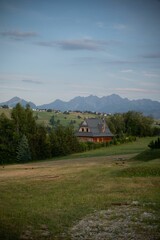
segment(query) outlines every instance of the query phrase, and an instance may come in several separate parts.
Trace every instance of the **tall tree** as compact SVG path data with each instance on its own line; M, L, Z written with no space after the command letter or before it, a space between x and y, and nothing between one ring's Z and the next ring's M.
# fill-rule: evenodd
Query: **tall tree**
M138 112L130 111L128 112L123 114L125 124L126 132L129 135L137 136L142 137L148 136L152 135L152 129L153 119L151 117L147 117L143 116L143 114Z
M57 156L70 154L74 152L76 152L80 150L80 144L78 140L75 136L72 126L65 127L61 125L58 125L50 132L49 137L51 151L51 155L53 156Z
M18 136L22 135L26 133L26 118L25 109L20 105L22 104L18 103L15 108L13 108L11 115L11 117L15 126L15 129L16 133Z
M19 143L17 150L17 161L21 163L30 161L31 159L31 155L29 146L27 137L24 135L23 135Z
M14 125L11 119L9 119L3 114L1 114L0 117L0 162L2 163L6 163L13 162L16 160L16 156L17 140L14 134Z
M20 135L26 134L24 135L33 134L36 130L36 123L35 119L33 115L33 111L31 110L29 105L26 106L26 108L24 108L19 104L17 104L15 108L13 108L12 112L11 117L13 120L15 127L16 132L19 136Z
M123 134L125 131L125 125L123 115L121 114L116 113L116 114L110 116L107 120L107 124L109 127L112 133L119 135Z
M33 134L32 135L30 140L31 142L31 146L30 144L33 159L42 159L49 158L50 156L50 147L49 140L46 128L42 125L37 125L36 128L36 132Z
M139 136L141 137L150 136L153 134L153 130L152 126L153 122L153 119L150 117L143 116L143 114L138 112L133 111L129 111L129 112L121 114L116 114L112 115L107 118L107 123L111 131L112 132L117 135L121 137L122 136L125 134L128 135Z

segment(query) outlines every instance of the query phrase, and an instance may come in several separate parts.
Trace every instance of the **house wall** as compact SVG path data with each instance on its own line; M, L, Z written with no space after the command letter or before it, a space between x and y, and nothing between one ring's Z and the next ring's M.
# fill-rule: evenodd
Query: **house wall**
M94 139L93 137L93 142L110 142L112 139L112 137L95 137Z
M112 137L79 137L79 140L83 142L93 142L97 143L100 142L98 143L103 142L108 142L112 141Z

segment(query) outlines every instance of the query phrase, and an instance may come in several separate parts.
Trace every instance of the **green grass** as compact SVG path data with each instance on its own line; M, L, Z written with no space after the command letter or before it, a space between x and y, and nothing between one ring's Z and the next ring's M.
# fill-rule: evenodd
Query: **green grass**
M2 113L5 114L9 119L11 116L11 111L13 110L9 109L6 109L0 108L0 116Z
M37 123L44 124L46 126L50 125L50 120L53 115L55 119L56 122L57 120L64 126L68 126L72 120L76 122L72 124L76 130L78 128L80 123L85 119L83 118L93 117L97 117L97 115L90 113L92 114L87 113L73 112L68 113L70 114L66 114L62 112L58 113L52 112L46 112L48 111L42 112L38 111L34 111L33 114L36 118L37 116ZM11 109L4 109L0 108L0 114L3 113L8 117L10 118L11 116Z
M106 156L118 155L129 154L135 154L140 153L145 150L149 150L148 145L150 142L151 141L157 139L157 137L148 137L144 138L136 138L138 139L134 142L124 143L126 144L112 145L110 146L97 149L84 152L80 153L72 154L71 156L67 156L63 158L71 158L88 157Z
M67 239L67 234L64 238L60 235L66 231L66 235L71 227L80 219L96 210L107 209L116 204L137 201L144 210L150 209L159 215L160 203L160 158L155 155L152 160L144 161L144 156L141 160L129 159L121 160L121 154L134 153L145 150L150 139L138 139L138 141L133 143L114 147L110 150L106 149L101 150L103 153L102 157L98 156L94 151L93 157L68 159L57 161L52 161L38 162L20 165L10 165L0 168L0 186L1 190L0 207L0 239L7 240L15 240L19 238L23 231L29 228L32 228L32 236L33 240L42 239L52 240L57 239ZM40 231L42 223L46 225L51 234L49 238L42 238ZM107 152L104 156L104 150Z
M123 169L117 173L118 172L114 173L117 175L115 176L126 177L160 177L160 151L159 149L149 150L151 149L144 151L141 153L132 158L132 162L131 166L127 167L128 168Z
M160 158L160 149L148 149L144 151L139 154L135 157L132 159L136 160L145 161L149 161L153 159L157 159Z
M33 115L38 116L37 122L40 123L42 123L46 125L50 125L50 121L49 123L51 117L54 116L55 120L56 121L60 121L60 125L61 123L64 126L68 126L72 120L76 122L72 124L76 130L78 128L80 123L82 122L84 118L89 117L93 117L97 116L95 114L83 113L75 112L71 112L68 114L66 114L62 112L58 113L50 112L39 112L37 111L33 113L35 114Z
M116 176L125 177L160 177L160 157L158 160L154 160L154 161L150 163L144 164L144 161L143 163L135 164L135 163L128 167L124 169L123 169L117 173L116 171Z

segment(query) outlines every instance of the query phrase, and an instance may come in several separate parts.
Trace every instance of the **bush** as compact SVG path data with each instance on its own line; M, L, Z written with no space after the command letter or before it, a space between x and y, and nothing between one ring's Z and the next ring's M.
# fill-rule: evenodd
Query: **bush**
M154 149L160 149L160 138L156 139L158 140L152 141L150 142L148 146L149 148Z

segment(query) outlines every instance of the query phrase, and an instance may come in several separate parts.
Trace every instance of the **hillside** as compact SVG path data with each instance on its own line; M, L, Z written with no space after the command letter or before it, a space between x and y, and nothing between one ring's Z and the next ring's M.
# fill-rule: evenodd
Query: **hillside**
M0 103L1 107L3 105L7 105L10 107L14 107L17 103L21 103L23 107L27 105L25 104L30 104L31 108L46 109L53 109L63 111L70 111L68 110L74 111L78 110L79 111L88 111L108 113L114 114L115 113L121 113L129 111L135 111L142 112L145 116L152 115L154 118L159 119L160 117L160 102L156 101L153 101L149 99L129 100L130 99L120 97L119 95L113 94L109 96L99 97L91 95L87 97L81 97L79 96L74 98L67 102L62 100L58 99L48 104L44 104L37 107L34 103L25 101L26 100L15 97L10 100L6 102Z
M160 102L156 101L153 101L149 99L132 100L126 99L128 98L123 98L118 95L114 94L113 94L109 96L105 96L101 98L91 95L87 97L76 97L67 102L59 100L57 100L49 104L38 106L39 109L57 109L63 111L71 110L73 111L77 110L84 111L93 111L97 112L114 113L121 113L126 112L131 110L136 111L142 112L145 115L151 115L155 118L160 118Z

